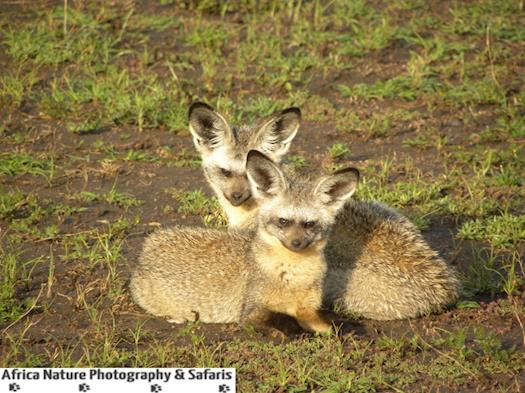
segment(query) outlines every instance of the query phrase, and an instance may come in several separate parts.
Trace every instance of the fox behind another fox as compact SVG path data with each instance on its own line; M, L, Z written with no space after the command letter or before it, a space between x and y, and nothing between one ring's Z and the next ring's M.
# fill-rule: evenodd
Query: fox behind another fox
M169 317L172 321L181 322L198 318L204 322L245 322L257 325L264 323L273 312L293 316L304 329L316 332L326 332L332 326L320 315L327 267L323 252L330 229L339 210L353 193L358 181L358 171L351 168L315 180L282 171L267 157L256 151L251 151L247 158L247 173L253 195L260 205L255 228L241 232L179 227L157 231L147 238L138 265L131 279L130 288L135 301L148 311L156 315Z
M329 267L325 293L327 303L337 303L343 311L361 314L366 317L380 320L410 318L438 311L455 302L459 291L459 283L453 270L425 241L416 227L405 217L380 203L351 200L341 211L331 232L326 249L326 257ZM225 197L219 182L221 176L205 167L206 177L219 197L219 201L230 219L230 227L250 226L258 209L257 201L251 199L234 207ZM228 138L220 134L230 132L224 118L210 107L197 105L198 110L190 109L190 128L195 136L195 130L200 130L201 139ZM280 135L274 141L285 140L286 144L277 154L279 162L286 152L299 126L299 110L295 109L277 113L263 130L272 131L268 135ZM235 144L229 144L229 154L236 156L239 167L243 161L244 150ZM279 120L284 112L288 121ZM208 151L203 156L203 163L209 155ZM237 171L242 178L242 169Z
M204 103L195 103L189 109L189 127L194 143L202 158L202 165L206 178L218 197L220 203L227 215L230 227L240 227L249 222L253 222L257 209L257 203L252 197L246 173L246 158L248 151L254 149L262 152L277 163L281 161L283 155L287 153L291 142L298 131L301 119L301 114L298 108L290 108L275 113L252 126L245 125L238 127L230 126L223 116Z

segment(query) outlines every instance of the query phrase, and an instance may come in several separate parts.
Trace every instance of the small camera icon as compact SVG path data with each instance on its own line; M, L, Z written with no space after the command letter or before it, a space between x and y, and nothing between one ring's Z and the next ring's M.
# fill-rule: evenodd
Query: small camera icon
M161 391L162 391L162 386L161 386L157 384L153 384L152 386L151 384L150 391L153 393L157 393Z
M9 386L9 391L12 392L16 392L20 390L21 388L19 384L15 383L10 383Z

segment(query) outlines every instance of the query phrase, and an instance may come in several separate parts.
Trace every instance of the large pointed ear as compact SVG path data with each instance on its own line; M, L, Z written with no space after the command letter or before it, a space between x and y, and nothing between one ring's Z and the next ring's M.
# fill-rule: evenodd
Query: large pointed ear
M299 128L301 120L301 113L300 108L292 107L276 113L275 113L265 120L256 132L253 148L265 153L275 162L280 162L283 156L287 153L294 138Z
M226 144L233 144L235 139L230 127L224 117L217 112L210 106L201 102L196 102L191 105L188 112L189 124L189 129L193 137L194 143L199 152L203 152L213 150Z
M331 175L321 178L314 190L314 194L316 198L326 205L335 208L336 210L342 207L348 198L352 196L356 189L359 179L359 171L354 168L346 168L337 171Z
M283 192L287 187L287 183L281 171L271 159L258 151L254 150L250 150L247 156L246 167L247 175L251 188L252 195L257 199L271 198L276 196Z

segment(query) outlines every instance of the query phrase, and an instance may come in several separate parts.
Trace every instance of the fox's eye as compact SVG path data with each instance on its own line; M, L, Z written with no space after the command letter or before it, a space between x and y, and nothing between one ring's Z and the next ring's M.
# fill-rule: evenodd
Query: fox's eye
M289 220L288 220L284 218L279 218L279 225L281 226L285 226L289 224Z
M220 168L220 170L223 176L228 177L230 177L232 174L232 172L226 169L222 168Z
M314 221L307 221L303 223L305 229L306 228L313 228L316 224L316 222Z

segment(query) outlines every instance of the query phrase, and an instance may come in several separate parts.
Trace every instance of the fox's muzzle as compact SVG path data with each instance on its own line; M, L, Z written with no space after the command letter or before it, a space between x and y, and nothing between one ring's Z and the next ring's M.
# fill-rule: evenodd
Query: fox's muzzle
M240 191L242 190L238 191L235 191L228 194L225 194L226 199L234 206L239 206L249 199L251 198L251 194L250 190L246 190Z
M311 240L303 237L296 237L296 238L281 240L281 243L287 248L292 251L297 252L306 249L312 242Z

